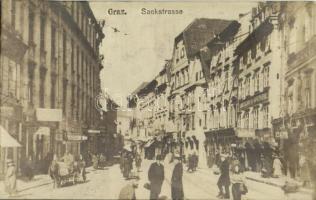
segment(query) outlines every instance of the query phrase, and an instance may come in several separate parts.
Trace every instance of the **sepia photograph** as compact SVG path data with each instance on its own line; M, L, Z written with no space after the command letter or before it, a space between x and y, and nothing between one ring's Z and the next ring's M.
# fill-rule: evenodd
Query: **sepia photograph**
M316 1L196 0L152 0L2 0L0 4L1 11L0 46L0 199L83 199L154 200L316 200Z

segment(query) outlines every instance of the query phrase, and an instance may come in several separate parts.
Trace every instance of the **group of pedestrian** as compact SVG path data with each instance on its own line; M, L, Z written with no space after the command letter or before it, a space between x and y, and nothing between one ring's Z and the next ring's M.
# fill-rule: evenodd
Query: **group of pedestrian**
M127 179L133 178L137 175L133 175L132 172L134 164L133 164L135 161L135 165L138 173L139 172L140 172L142 162L142 158L140 153L139 152L135 152L125 150L121 152L120 167L122 173L124 178Z
M98 153L100 154L93 154L92 157L92 164L94 169L103 169L106 165L106 158L103 153Z
M218 198L223 199L230 199L230 184L232 188L232 194L233 200L240 200L242 195L246 194L248 191L242 169L239 161L236 157L232 156L229 156L229 155L225 153L218 156L220 156L220 161L217 161L219 166L220 171L220 175L217 184L219 190L219 194L217 196Z
M161 155L157 155L156 157L156 161L153 163L151 165L148 172L148 177L149 183L145 187L150 190L150 194L149 199L161 199L160 195L163 182L165 178L164 166L161 161L162 161L162 157ZM184 199L183 182L182 183L183 173L183 169L182 158L180 155L176 154L173 157L174 163L174 167L172 172L171 183L171 198L177 200Z

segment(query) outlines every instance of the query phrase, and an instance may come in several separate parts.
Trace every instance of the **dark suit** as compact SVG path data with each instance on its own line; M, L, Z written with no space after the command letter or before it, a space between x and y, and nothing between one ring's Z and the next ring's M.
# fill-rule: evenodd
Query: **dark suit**
M150 199L158 199L159 195L161 191L162 184L164 179L164 167L162 164L158 164L157 162L153 163L152 163L149 169L148 174L148 179L150 182Z
M220 167L220 171L221 173L217 183L219 189L221 194L223 195L223 185L225 188L225 192L224 196L227 197L229 197L229 187L230 183L229 168L229 163L227 159L226 159L221 163Z
M172 175L171 184L171 193L172 199L177 200L183 199L184 198L183 185L182 181L183 173L183 167L182 163L177 163L174 168Z

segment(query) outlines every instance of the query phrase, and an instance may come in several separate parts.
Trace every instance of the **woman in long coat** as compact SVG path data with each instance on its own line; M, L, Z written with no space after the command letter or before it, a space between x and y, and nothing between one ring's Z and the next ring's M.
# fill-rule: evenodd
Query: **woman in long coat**
M7 162L7 169L5 177L5 183L6 191L11 195L15 194L17 192L16 187L16 168L12 160L9 159Z
M182 180L183 176L183 166L181 162L181 158L178 154L177 156L175 156L176 163L174 168L173 171L171 181L171 195L173 200L179 200L184 198L183 184Z

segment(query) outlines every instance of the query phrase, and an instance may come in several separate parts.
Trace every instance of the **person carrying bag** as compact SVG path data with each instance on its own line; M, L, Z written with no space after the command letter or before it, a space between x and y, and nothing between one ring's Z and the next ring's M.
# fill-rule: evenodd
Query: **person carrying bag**
M233 169L233 172L231 177L232 185L232 192L233 200L241 200L241 196L246 194L248 193L248 189L245 183L245 178L241 170L240 169L240 165L235 165Z

